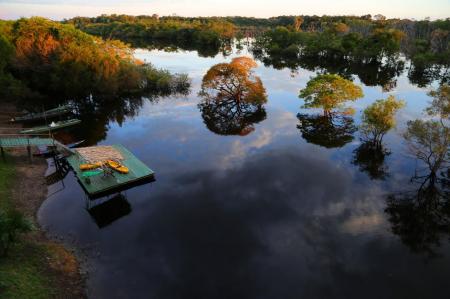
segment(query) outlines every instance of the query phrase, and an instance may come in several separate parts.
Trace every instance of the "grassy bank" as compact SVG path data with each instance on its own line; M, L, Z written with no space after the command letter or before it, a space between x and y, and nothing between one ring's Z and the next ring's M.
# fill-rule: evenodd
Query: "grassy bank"
M71 293L73 286L66 283L71 279L77 280L78 272L78 265L76 260L71 253L67 251L61 246L45 239L42 232L36 228L31 232L20 236L17 243L12 246L6 256L0 258L0 298L69 298L67 293ZM16 204L12 190L20 178L17 174L17 170L15 166L12 162L6 163L0 160L0 209L4 211L15 208L21 211L20 205Z

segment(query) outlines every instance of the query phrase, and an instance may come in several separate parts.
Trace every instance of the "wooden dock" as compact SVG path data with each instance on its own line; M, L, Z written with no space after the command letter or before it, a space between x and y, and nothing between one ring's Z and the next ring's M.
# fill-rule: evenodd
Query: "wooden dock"
M90 198L97 198L109 193L116 192L127 188L154 180L154 172L138 159L134 155L121 145L113 145L112 147L120 153L124 159L120 162L129 169L129 173L123 174L117 172L113 172L113 176L109 175L105 176L101 174L87 178L82 175L83 171L80 170L80 164L86 163L85 162L82 157L78 154L69 155L66 159L67 161L74 171L80 184L83 188Z

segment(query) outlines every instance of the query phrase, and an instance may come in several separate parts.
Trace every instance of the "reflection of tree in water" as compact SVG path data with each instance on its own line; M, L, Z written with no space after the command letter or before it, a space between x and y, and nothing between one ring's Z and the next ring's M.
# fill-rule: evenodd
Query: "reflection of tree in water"
M448 127L450 100L449 87L444 85L429 94L434 98L430 106L426 111L433 118L428 120L419 119L408 122L407 130L404 136L410 151L422 165L426 165L424 169L417 169L415 174L411 181L419 184L417 191L388 195L386 212L389 214L393 232L401 237L402 241L415 252L428 254L430 256L436 256L435 250L440 246L442 238L450 235L450 131Z
M405 105L403 101L397 99L392 95L385 99L379 99L364 109L362 117L362 122L360 126L362 144L354 151L354 155L353 164L359 166L360 170L368 173L371 179L385 179L388 175L388 167L384 164L386 155L390 155L390 151L386 150L383 143L383 139L387 132L396 126L395 113Z
M132 118L136 116L143 105L145 101L156 102L171 95L185 95L189 89L187 88L170 91L146 92L145 94L122 96L93 95L85 97L81 97L71 100L70 103L74 108L75 112L75 118L80 119L82 122L70 132L70 137L59 136L59 134L64 134L64 130L55 134L56 139L66 138L70 138L74 140L63 141L69 143L81 140L85 140L84 145L94 145L106 138L110 123L115 122L121 127L127 118Z
M267 54L263 51L258 51L258 49L253 49L252 54L266 66L270 66L279 69L289 68L294 74L300 68L316 72L331 73L338 74L344 78L351 79L353 75L357 75L361 81L367 86L381 86L384 91L389 91L396 87L397 82L396 78L401 75L404 69L404 62L400 60L392 58L383 61L373 60L366 62L360 59L355 59L350 57L332 58L326 58L321 56L307 55L302 55L300 58L296 57L290 57L282 55L271 55Z
M448 178L439 177L434 174L428 176L423 178L419 188L415 191L389 195L387 199L387 207L384 211L389 215L389 219L393 233L399 235L403 243L409 247L413 252L420 253L424 253L431 257L436 255L436 249L440 246L442 238L450 235L450 190L448 184Z
M297 114L297 118L299 119L300 123L297 127L301 132L304 139L308 142L328 148L332 148L341 147L355 139L353 135L357 129L355 125L352 117L336 112L328 115L316 114Z
M427 65L423 65L412 62L410 67L408 71L408 78L412 84L416 84L419 87L425 87L429 85L434 81L438 80L441 84L445 84L450 82L450 69L448 66L434 65L436 64Z
M385 164L385 159L387 155L390 155L390 152L383 147L376 144L372 142L363 142L358 148L354 150L353 164L359 166L360 171L366 172L370 177L372 179L379 179L384 180L388 175L388 168Z
M254 131L253 124L259 123L266 118L266 110L260 105L254 105L243 103L238 103L232 99L227 101L215 102L202 102L199 106L204 121L209 130L220 135L246 135Z
M246 135L254 130L253 124L260 122L266 118L266 112L263 105L267 100L265 90L259 77L253 75L251 69L257 66L251 58L243 57L234 58L230 63L223 63L215 65L209 69L203 78L202 84L202 88L199 94L203 99L198 106L202 114L205 124L212 132L222 135Z
M92 145L97 143L106 138L110 122L117 122L121 126L126 118L131 118L137 115L144 102L143 97L117 97L113 98L98 96L90 96L92 97L81 98L74 101L74 105L76 108L76 116L82 121L75 132L77 139L84 140L86 145Z

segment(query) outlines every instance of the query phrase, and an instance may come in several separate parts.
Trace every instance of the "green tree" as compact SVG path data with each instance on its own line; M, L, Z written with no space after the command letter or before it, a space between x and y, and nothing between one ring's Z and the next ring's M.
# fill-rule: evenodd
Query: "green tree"
M364 96L362 89L351 81L334 74L323 74L325 75L320 75L310 80L305 88L300 91L299 97L305 100L304 108L323 108L324 112L324 115L329 115L332 109L341 107L344 102L349 101L354 101Z
M31 222L26 219L20 212L14 210L10 210L6 212L0 210L0 256L6 255L11 245L15 243L19 234L30 231L32 228Z
M377 147L381 147L383 138L388 131L395 127L396 124L395 115L398 110L405 106L404 101L398 100L392 95L385 99L381 99L376 101L365 109L363 112L361 130L365 137L373 143Z
M444 119L448 119L450 116L450 85L445 84L441 86L436 90L430 91L429 95L433 97L433 99L430 107L426 110L429 115L441 117L439 118Z

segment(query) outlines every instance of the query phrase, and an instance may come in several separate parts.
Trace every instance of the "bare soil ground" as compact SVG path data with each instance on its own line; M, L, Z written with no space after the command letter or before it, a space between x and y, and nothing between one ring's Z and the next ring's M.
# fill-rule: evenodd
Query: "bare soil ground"
M45 158L33 157L31 165L29 162L26 148L21 149L8 149L6 157L7 163L13 163L15 171L15 177L11 194L13 206L32 220L37 228L36 230L23 236L30 246L23 246L24 251L31 250L37 246L45 248L45 258L42 262L42 274L46 276L50 282L54 298L85 298L84 280L80 272L80 267L75 255L61 244L47 238L45 234L40 228L38 224L36 215L39 208L47 196L47 187L44 176L48 166ZM19 132L13 128L21 128L20 124L13 124L7 122L15 115L17 115L17 111L13 105L0 103L0 134Z

